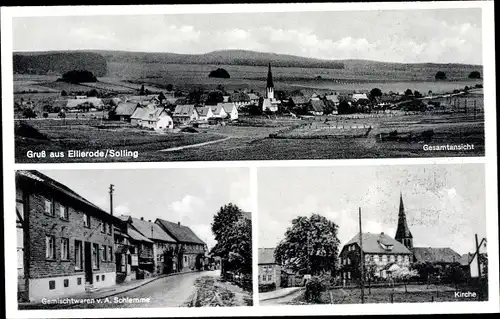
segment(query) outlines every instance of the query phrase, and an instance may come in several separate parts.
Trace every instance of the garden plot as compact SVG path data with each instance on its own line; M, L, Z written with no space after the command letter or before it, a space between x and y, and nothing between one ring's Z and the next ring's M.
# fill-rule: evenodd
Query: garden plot
M316 123L307 123L291 127L270 135L270 137L275 138L304 139L344 138L351 137L366 137L372 128L371 125L363 123L345 123L341 124L331 123Z

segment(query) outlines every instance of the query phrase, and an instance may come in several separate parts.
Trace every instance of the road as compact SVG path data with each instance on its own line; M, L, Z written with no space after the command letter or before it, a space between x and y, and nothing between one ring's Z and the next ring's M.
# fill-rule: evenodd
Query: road
M76 308L110 308L114 307L125 308L152 307L177 307L184 306L195 290L194 284L197 279L204 276L220 276L220 270L208 271L189 273L166 277L154 281L136 289L113 296L108 298L108 302L104 303L95 303L91 305L85 305L79 306ZM142 302L127 302L127 298L144 298ZM147 298L149 298L149 302L146 302Z

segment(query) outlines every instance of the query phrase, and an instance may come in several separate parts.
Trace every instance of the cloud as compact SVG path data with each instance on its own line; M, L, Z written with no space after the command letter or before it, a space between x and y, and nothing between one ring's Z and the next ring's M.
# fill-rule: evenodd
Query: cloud
M177 201L172 202L168 208L175 214L172 217L174 220L181 221L181 223L190 224L196 220L198 216L204 212L206 207L206 203L204 199L187 194L181 199Z

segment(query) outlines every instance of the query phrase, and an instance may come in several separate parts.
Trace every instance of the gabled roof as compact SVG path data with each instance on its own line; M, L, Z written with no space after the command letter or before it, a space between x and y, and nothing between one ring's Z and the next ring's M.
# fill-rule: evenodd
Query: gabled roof
M87 103L91 104L94 106L102 106L103 104L102 100L100 98L94 97L89 97L87 98L67 99L66 107L70 108L74 108L80 105Z
M293 96L290 98L293 102L296 105L300 104L304 104L308 103L308 99L306 97L299 95L297 96Z
M277 264L274 256L275 248L259 248L258 251L258 264Z
M325 99L336 103L340 102L339 101L339 95L335 94L330 94L332 95L326 95Z
M177 241L164 231L158 224L144 220L139 219L131 217L132 221L132 226L144 236L154 241L159 241L175 243Z
M118 104L115 109L115 114L118 116L130 116L133 114L137 107L137 103L133 102L122 102Z
M337 106L336 106L334 101L330 100L324 100L324 103L326 107L330 107L331 109L335 111L337 110Z
M145 107L137 107L131 117L131 119L139 119L149 121L158 121L160 116L166 110L162 107L147 106Z
M324 112L324 104L322 100L310 100L310 106L313 111L318 112Z
M196 107L196 110L200 116L208 116L209 111L211 110L210 108L205 106L206 107Z
M367 100L368 98L366 94L364 93L355 93L352 95L352 99L355 100L365 99Z
M250 98L248 94L244 92L235 92L230 95L230 100L233 102L246 102L250 101Z
M223 109L225 114L226 113L227 113L222 106L222 103L217 104L219 105L213 105L209 106L211 109L214 115L217 116L221 115Z
M182 117L189 117L195 112L197 112L194 104L187 104L185 105L177 105L174 111L173 116Z
M443 248L421 247L415 247L412 249L416 260L419 262L444 263L460 262L461 256L456 252L450 248Z
M205 245L205 244L189 227L176 223L157 218L155 223L160 226L168 233L179 242L190 243L200 244Z
M232 109L236 109L236 108L235 104L231 102L226 102L228 103L218 103L217 106L221 106L225 111L226 113L230 113L234 110Z
M363 250L365 253L386 254L411 254L410 250L402 244L394 239L383 233L378 234L370 233L363 233ZM360 242L358 233L347 243L343 247L355 243L359 246ZM392 246L392 250L387 250L382 247L381 243L387 246Z
M93 212L97 213L99 217L104 218L110 220L114 223L121 223L121 220L110 214L91 202L80 195L68 187L45 175L35 170L17 170L16 173L16 179L21 179L30 183L34 183L36 186L40 186L49 188L52 192L56 192L79 202L79 203L91 208Z
M137 231L132 227L128 227L128 230L127 230L129 237L136 241L140 241L145 242L152 243L154 242L144 236L139 232Z
M254 93L248 93L248 96L250 100L258 100L259 98L259 96Z

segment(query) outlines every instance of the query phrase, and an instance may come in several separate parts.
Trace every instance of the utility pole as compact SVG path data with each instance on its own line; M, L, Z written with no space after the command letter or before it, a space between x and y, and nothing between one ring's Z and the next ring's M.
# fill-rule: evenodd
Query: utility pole
M475 234L476 253L477 264L478 270L478 278L480 281L481 277L481 273L480 258L480 245L478 241L478 236L479 235ZM482 242L481 243L482 245Z
M113 199L114 185L112 184L111 183L109 187L110 203L110 214L113 215Z
M364 258L363 247L362 230L361 213L361 209L359 206L359 221L360 251L360 278L361 298L361 302L363 305L364 301Z

